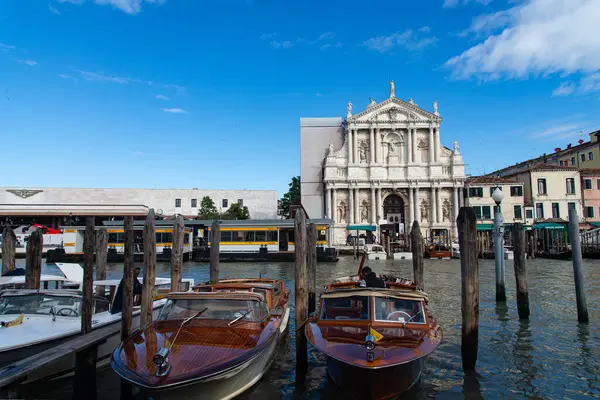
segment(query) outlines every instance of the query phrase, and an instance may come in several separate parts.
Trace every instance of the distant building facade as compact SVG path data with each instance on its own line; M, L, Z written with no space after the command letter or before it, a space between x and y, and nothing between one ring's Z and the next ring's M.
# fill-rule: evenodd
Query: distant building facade
M583 215L587 222L600 222L600 168L580 169L582 194L583 198Z
M568 210L572 208L576 209L579 216L582 216L583 197L579 170L575 167L569 167L553 164L537 163L521 169L517 172L505 174L502 170L494 173L506 178L511 178L523 183L525 199L525 204L533 207L535 221L542 220L550 218L568 220Z
M466 179L465 187L465 205L473 207L479 224L483 224L488 225L493 223L495 202L492 197L492 193L498 188L503 192L504 198L501 204L501 210L504 221L507 224L518 222L526 224L533 224L534 220L533 207L525 204L524 189L524 184L515 179L511 179L488 176L479 176Z
M353 104L348 102L345 122L340 118L301 118L301 187L302 203L311 218L327 217L334 220L332 243L340 244L345 242L349 227L363 226L367 225L379 230L382 224L395 225L400 233L410 231L413 221L418 221L425 236L456 235L455 221L462 201L465 176L463 159L456 141L452 149L441 145L441 122L437 102L433 103L433 112L424 110L412 101L403 101L395 96L395 88L392 80L388 99L378 103L371 99L365 110L353 114Z
M46 222L59 221L53 225L62 224L61 218L71 215L78 216L116 217L128 215L137 216L145 216L150 208L154 208L156 213L165 217L180 214L188 218L197 217L202 198L208 196L213 200L218 210L225 212L234 202L248 207L251 219L277 219L277 190L213 190L191 189L126 189L104 188L54 188L32 187L1 187L0 192L0 217L38 217L37 222L41 222L41 218L46 218Z

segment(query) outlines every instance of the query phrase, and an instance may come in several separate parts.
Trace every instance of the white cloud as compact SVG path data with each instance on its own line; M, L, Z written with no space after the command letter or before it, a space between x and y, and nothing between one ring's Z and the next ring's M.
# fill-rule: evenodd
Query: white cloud
M317 92L316 95L318 97L322 97L325 95L323 93Z
M430 37L419 37L419 35L414 33L410 28L402 33L396 32L388 36L380 36L371 38L363 42L363 45L372 50L384 53L389 51L397 47L400 47L409 51L419 51L438 42L437 38L432 36Z
M268 40L273 38L278 34L274 32L273 33L263 34L260 37L261 40Z
M167 113L182 114L186 113L188 112L183 109L179 108L162 108L162 112L163 111Z
M428 26L424 26L418 29L419 32L427 33L431 31L431 28Z
M58 76L63 79L71 80L72 81L76 83L79 81L78 79L70 75L64 74L59 74Z
M38 63L36 61L30 60L20 60L20 59L16 61L18 62L29 66L36 66Z
M123 11L129 14L136 14L140 12L142 7L142 3L162 4L167 0L93 0L93 2L99 5L110 5L115 8ZM88 0L57 0L62 3L83 4Z
M185 92L185 87L179 85L173 84L165 84L164 87L165 89L174 90L180 93Z
M101 72L93 72L81 70L75 70L80 73L83 79L90 81L94 81L110 83L125 84L137 83L149 85L153 85L153 81L148 81L135 78L124 77L112 74Z
M156 99L168 101L170 99L166 96L161 94L159 94L155 96Z
M600 121L585 119L585 115L579 114L570 116L552 121L547 121L540 126L532 128L521 129L515 133L522 135L527 132L530 139L536 141L555 141L561 139L573 139L581 136L587 133L598 129Z
M283 41L271 41L270 44L272 47L277 48L287 49L293 47L293 43L291 41L287 40Z
M596 72L600 71L600 35L594 35L600 23L600 0L527 0L522 3L494 17L482 18L479 32L488 29L503 29L500 33L488 37L483 41L447 61L445 65L452 70L452 77L459 79L469 79L492 80L504 78L511 79L525 79L532 76L546 76L556 73L565 76L576 73L583 73L577 89L573 88L566 83L554 91L558 95L594 91L600 89L600 77L596 77Z
M3 51L7 52L15 49L15 46L8 45L0 42L0 51Z
M487 35L503 28L518 16L518 8L516 7L511 9L498 11L494 13L480 15L474 18L473 19L470 27L459 33L458 36L464 37L472 33L478 36Z
M323 40L335 38L336 34L335 32L327 32L322 34L317 38L317 41Z
M60 16L61 14L61 12L55 7L50 4L48 4L49 9L52 13Z
M575 86L570 82L562 82L559 87L555 89L552 93L553 96L564 96L569 95L575 92Z
M330 48L338 48L342 46L342 44L341 42L337 42L333 44L329 43L325 44L321 46L320 45L320 50L322 51L326 50Z
M459 5L465 5L473 1L480 4L486 5L492 2L494 0L444 0L443 7L446 8L450 8L455 7Z

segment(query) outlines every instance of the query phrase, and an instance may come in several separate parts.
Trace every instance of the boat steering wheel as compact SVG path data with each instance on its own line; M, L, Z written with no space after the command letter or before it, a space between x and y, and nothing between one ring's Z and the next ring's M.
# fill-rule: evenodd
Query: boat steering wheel
M67 316L71 314L72 314L75 316L79 316L79 313L75 310L72 308L65 307L67 308L62 308L57 311L56 314L56 315L63 316ZM61 312L65 310L69 312L65 314L64 314Z
M411 319L411 317L407 312L403 311L394 311L388 315L387 320L389 320L398 321L400 317L402 315L404 315L407 317L406 320L407 321ZM397 315L397 314L401 314L401 315Z

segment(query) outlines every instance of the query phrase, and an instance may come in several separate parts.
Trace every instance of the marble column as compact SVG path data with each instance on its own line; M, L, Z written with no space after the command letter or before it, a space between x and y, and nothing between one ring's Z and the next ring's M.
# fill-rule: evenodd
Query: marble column
M417 142L417 129L415 128L413 128L412 137L412 154L411 159L413 163L417 163L418 161Z
M460 207L464 207L465 205L465 192L464 194L465 189L461 187L459 187L458 191L459 199L458 199Z
M353 139L353 155L354 163L359 164L360 162L360 160L358 154L358 129L356 129L354 130Z
M375 163L377 164L381 163L381 142L380 129L376 127L375 136Z
M430 224L432 224L437 221L437 215L436 194L436 189L435 187L431 187L431 202L430 204L431 208L430 213L431 217L429 219Z
M430 164L434 162L434 149L435 145L434 144L434 140L433 127L430 127L429 130L428 150L429 156L429 160L428 160Z
M436 190L436 197L437 213L437 217L436 222L439 222L437 223L443 222L442 204L441 201L441 189L439 186Z
M375 163L375 150L376 148L374 132L374 127L370 127L370 163L373 164Z
M325 217L328 218L332 218L331 198L331 189L329 188L326 189L325 202Z
M357 224L362 222L361 219L360 215L359 202L359 189L355 188L354 191L354 220Z
M419 225L421 223L420 204L419 189L417 186L414 190L414 204L415 206L414 219L419 222Z
M407 164L409 164L413 162L412 151L412 129L408 127L407 132L407 137L405 141L406 145L406 155L405 159Z
M460 206L458 196L458 188L454 187L453 190L453 199L454 217L455 222L456 220L457 219Z
M435 136L435 145L436 143L435 150L435 161L438 162L440 161L440 153L441 149L440 138L440 128L439 125L436 129Z
M332 191L332 209L333 211L332 218L334 222L340 222L338 221L337 220L337 192L335 188L334 188L330 191Z
M347 218L348 224L354 224L354 191L351 187L348 190L348 203Z
M348 128L347 144L348 152L348 164L352 164L353 162L353 139L352 128Z
M409 207L408 224L406 224L406 229L411 229L412 225L414 221L414 188L410 187L408 191L409 193ZM407 233L409 232L404 232Z
M378 188L377 191L377 197L376 195L378 206L378 214L377 218L380 219L384 218L383 217L383 200L382 195L381 188Z
M376 190L374 187L371 187L371 223L372 225L376 225L377 221L376 215L377 215L376 192L375 194Z

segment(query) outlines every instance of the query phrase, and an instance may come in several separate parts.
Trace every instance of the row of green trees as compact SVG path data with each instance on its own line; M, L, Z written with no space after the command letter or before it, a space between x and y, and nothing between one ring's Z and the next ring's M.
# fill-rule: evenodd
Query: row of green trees
M241 206L237 203L232 203L228 210L223 213L219 212L213 200L208 195L202 198L198 215L199 219L205 219L209 220L213 219L230 220L245 220L250 219L249 211L247 206Z
M289 186L288 192L284 194L280 200L281 204L282 214L285 218L289 218L289 211L290 205L297 205L301 204L301 193L300 176L292 177L291 181L288 186Z

